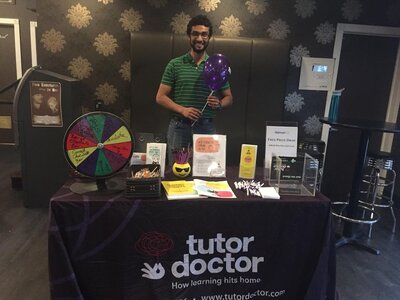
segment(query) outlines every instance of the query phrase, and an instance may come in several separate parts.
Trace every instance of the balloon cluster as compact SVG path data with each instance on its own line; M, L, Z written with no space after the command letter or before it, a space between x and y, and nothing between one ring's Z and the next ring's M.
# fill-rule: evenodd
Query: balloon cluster
M204 70L203 72L204 80L208 87L213 91L220 89L228 80L231 73L230 64L228 60L224 55L220 54L216 54L209 56L205 64Z

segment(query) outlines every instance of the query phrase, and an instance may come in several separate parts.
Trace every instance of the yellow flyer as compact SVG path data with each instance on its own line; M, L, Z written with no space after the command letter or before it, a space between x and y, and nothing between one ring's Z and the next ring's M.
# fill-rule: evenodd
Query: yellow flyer
M255 175L256 166L257 150L257 145L243 144L242 144L240 160L239 171L239 178L248 179L254 179Z

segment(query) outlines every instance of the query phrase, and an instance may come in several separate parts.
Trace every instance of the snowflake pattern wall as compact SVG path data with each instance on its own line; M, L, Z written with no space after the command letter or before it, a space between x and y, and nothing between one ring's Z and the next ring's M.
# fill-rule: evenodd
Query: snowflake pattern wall
M132 8L128 9L130 10L126 10L121 14L121 18L119 20L121 23L122 28L128 31L133 32L138 31L142 28L141 27L144 22L140 13L136 11Z
M118 48L117 40L111 35L106 32L102 34L100 34L95 38L95 42L92 44L96 47L96 51L100 54L107 56L112 55L116 52L116 48Z
M314 13L316 9L316 1L314 0L296 0L296 2L294 6L295 7L295 11L297 15L304 19L305 18L311 17Z
M228 16L230 17L225 18L222 21L220 26L218 27L222 30L222 35L226 37L236 37L240 36L240 31L244 30L242 28L240 20L232 15Z
M180 12L182 13L177 14L173 17L171 22L170 24L172 28L172 32L176 34L185 34L186 32L187 25L191 18L188 14L183 13L185 12Z
M300 45L293 47L293 48L290 52L290 64L296 67L300 67L301 65L301 58L305 56L305 57L309 57L310 55L310 53L307 48L303 46L300 43Z
M107 82L103 83L105 84L100 84L96 89L95 95L97 96L97 99L102 100L105 105L109 105L115 102L116 101L118 96L117 89L112 85Z
M79 29L86 27L89 25L91 20L93 19L89 10L84 6L78 3L76 6L72 6L70 7L72 8L68 9L67 20L68 18L70 25Z
M314 34L315 34L317 42L322 44L324 45L332 42L334 38L335 34L335 29L333 25L327 22L326 22L317 26L317 28Z
M266 10L267 6L269 5L267 1L263 0L249 0L251 1L246 1L245 3L249 12L257 16L263 14Z
M288 24L284 21L280 19L277 19L270 24L267 30L268 34L271 39L284 40L285 40L290 32L290 30Z
M285 98L284 105L285 103L285 110L291 113L299 112L302 108L302 107L305 103L304 102L304 97L302 97L302 95L296 92L292 92L294 93L289 93Z
M319 120L319 118L315 115L312 116L306 119L303 125L305 131L308 135L313 136L314 136L321 133L322 125L322 124Z
M53 53L61 52L64 48L64 46L66 43L64 35L59 31L57 31L53 28L49 29L51 30L45 32L42 36L41 40L40 41L45 49Z
M91 64L87 59L80 56L72 59L69 64L68 69L69 70L72 77L79 79L84 79L89 78L93 70Z
M105 5L109 4L114 2L114 0L98 0L98 2L100 2L104 4Z
M197 0L198 4L199 7L206 12L215 11L217 8L219 3L221 3L221 1L219 0Z
M341 8L342 14L343 12L343 17L348 21L354 21L358 19L359 18L362 11L362 7L361 3L357 0L346 0L343 4Z
M121 65L119 72L120 72L122 79L126 81L130 81L131 77L130 66L130 61L124 61Z
M184 0L180 1L162 0L138 0L126 1L104 0L87 0L73 1L42 0L37 4L43 8L38 16L38 26L37 30L39 63L47 69L82 80L87 87L85 109L93 108L94 100L102 100L107 109L119 115L130 115L129 108L130 89L128 84L131 80L129 39L132 32L148 31L186 34L186 26L190 18L198 14L207 14L214 26L214 36L264 38L281 41L286 41L292 45L288 56L289 68L286 97L281 100L285 118L294 119L300 124L301 135L315 136L319 135L318 118L324 115L325 98L319 93L303 95L297 90L301 61L303 56L331 57L335 38L337 23L351 23L375 25L400 26L400 1L390 0L374 5L370 2L379 1L343 0L332 1L320 0L295 0L291 1L273 0ZM380 20L376 19L379 12Z

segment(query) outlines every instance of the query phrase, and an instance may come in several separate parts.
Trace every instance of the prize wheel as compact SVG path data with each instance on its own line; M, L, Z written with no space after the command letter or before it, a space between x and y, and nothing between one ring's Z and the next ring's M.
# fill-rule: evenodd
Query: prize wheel
M101 179L110 177L123 169L130 160L133 149L133 142L132 135L130 131L123 120L115 115L107 112L92 112L81 116L72 123L67 130L64 139L64 152L67 160L71 167L81 174L90 178Z

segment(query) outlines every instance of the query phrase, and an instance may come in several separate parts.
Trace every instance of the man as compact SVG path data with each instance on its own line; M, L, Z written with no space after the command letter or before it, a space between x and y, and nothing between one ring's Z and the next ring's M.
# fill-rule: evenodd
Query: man
M45 113L45 111L42 106L43 104L43 98L44 98L42 94L34 94L32 97L32 107L31 105L32 111L32 115L44 115Z
M187 26L187 34L191 48L188 53L171 60L166 67L156 97L156 102L171 111L171 118L167 132L168 154L169 162L173 163L171 151L174 149L186 148L192 144L192 137L193 133L204 134L215 134L216 132L213 120L218 110L230 106L233 101L229 83L227 83L218 91L212 93L203 78L203 71L205 63L208 58L206 50L213 32L213 27L209 19L203 15L198 15L190 20Z

